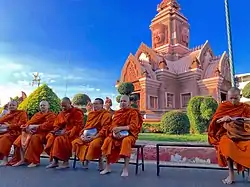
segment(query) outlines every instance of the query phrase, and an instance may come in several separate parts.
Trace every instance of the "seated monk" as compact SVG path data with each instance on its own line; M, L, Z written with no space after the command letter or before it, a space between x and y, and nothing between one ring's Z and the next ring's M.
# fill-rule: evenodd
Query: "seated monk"
M49 132L49 131L53 130L53 124L56 117L56 114L50 111L49 110L49 103L46 101L41 101L40 104L40 112L37 112L25 125L21 127L23 130L21 135L15 140L14 144L15 148L15 152L13 157L9 164L15 166L19 166L28 163L28 167L35 167L40 164L40 156L44 149L43 143L44 145L46 141L46 136Z
M96 98L93 103L94 111L90 112L88 116L86 124L84 128L80 133L80 137L73 141L72 143L73 151L79 159L82 162L86 161L83 168L87 169L88 167L88 162L95 159L99 159L99 169L103 171L102 161L101 157L102 157L101 147L106 136L107 130L111 124L112 120L112 117L110 113L103 108L104 102L101 98Z
M140 133L143 121L140 112L136 109L130 108L129 101L129 96L123 95L120 100L120 107L121 109L115 112L113 118L112 124L110 128L109 135L105 140L102 147L102 152L105 157L106 155L107 162L106 166L104 170L99 173L102 174L106 174L111 172L110 164L118 161L120 157L124 157L124 167L121 176L128 177L128 167L133 145L135 145L136 141L138 138L138 134Z
M105 104L105 109L110 112L113 117L114 111L111 107L112 105L112 100L108 97L106 97Z
M21 133L21 126L27 123L28 117L25 111L21 110L17 110L18 103L14 100L13 100L9 102L9 106L8 107L9 111L7 114L0 118L0 160L2 160L1 164L0 165L2 166L7 164L8 162L8 158L12 145L16 139Z
M210 144L215 146L217 153L218 162L219 166L224 167L228 166L229 170L229 176L223 180L223 184L231 184L235 182L234 175L233 162L235 165L239 172L240 171L245 168L250 168L250 123L249 119L250 115L250 107L248 104L240 103L240 90L237 88L231 88L228 92L228 97L229 101L224 102L220 104L216 112L213 117L208 129L208 140Z
M50 164L45 168L55 168L60 169L69 168L69 162L68 162L72 154L72 141L77 138L82 127L83 123L83 111L80 109L73 107L69 98L65 97L64 99L63 97L61 104L63 111L58 114L53 125L53 131L46 136L47 142L47 143L44 150L50 157L51 164ZM60 161L64 162L61 164L59 164L59 160Z

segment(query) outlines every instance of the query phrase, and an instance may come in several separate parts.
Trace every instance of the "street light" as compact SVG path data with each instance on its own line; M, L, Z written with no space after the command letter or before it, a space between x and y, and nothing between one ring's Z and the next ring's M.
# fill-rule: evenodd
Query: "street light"
M224 1L225 5L226 23L227 31L228 45L229 61L230 69L231 81L232 87L235 87L236 85L235 75L235 71L233 59L232 41L231 29L230 16L228 0L226 0Z

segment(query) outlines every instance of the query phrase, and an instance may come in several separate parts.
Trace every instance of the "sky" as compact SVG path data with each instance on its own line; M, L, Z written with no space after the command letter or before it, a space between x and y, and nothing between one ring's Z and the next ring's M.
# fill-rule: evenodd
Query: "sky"
M6 103L10 97L21 96L21 90L29 94L37 87L30 85L34 72L40 72L42 83L46 83L61 97L67 96L72 97L77 93L86 93L92 98L110 96L113 100L117 94L115 86L116 81L120 78L121 70L129 54L136 52L141 42L151 46L151 33L149 26L151 21L157 13L156 7L162 0L109 0L105 1L101 0L24 0L20 1L12 0L0 0L0 99L2 104ZM199 1L195 0L177 0L181 6L181 12L188 18L190 25L190 48L203 44L208 40L215 54L218 55L227 50L227 40L225 18L224 0ZM234 0L229 0L233 43L234 60L236 73L243 73L250 72L250 49L248 45L250 41L249 31L250 27L249 5L250 0L240 4Z

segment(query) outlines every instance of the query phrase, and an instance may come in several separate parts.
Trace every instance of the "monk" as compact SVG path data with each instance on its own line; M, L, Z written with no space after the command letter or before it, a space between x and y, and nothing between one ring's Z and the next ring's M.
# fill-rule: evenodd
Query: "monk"
M73 141L72 143L73 151L79 159L82 162L86 161L83 168L87 169L88 167L88 162L95 159L99 159L99 170L103 170L102 160L102 156L101 147L106 136L107 131L112 122L112 117L110 113L103 108L104 102L101 98L96 98L93 103L93 108L94 110L88 114L88 116L86 124L82 131L80 133L80 137ZM96 134L92 136L87 136L86 132L91 129L96 129L97 133Z
M233 164L237 167L238 171L240 171L245 168L250 168L250 119L249 121L250 113L250 106L246 104L240 102L240 90L237 88L231 88L228 92L228 97L229 101L224 102L220 104L216 112L213 117L208 129L208 140L210 144L215 146L217 153L218 162L219 166L224 167L228 166L229 170L229 176L223 180L223 184L231 184L235 182Z
M140 112L136 109L130 107L130 101L128 96L124 95L120 98L120 107L121 109L115 112L114 115L111 127L109 128L110 132L108 137L106 138L102 147L102 152L108 161L104 170L99 173L103 175L111 172L110 164L118 161L120 157L124 157L124 167L121 176L128 177L128 170L129 162L132 150L132 146L135 145L137 138L138 140L138 135L141 130L142 125L143 121ZM128 132L128 136L122 136L120 131L124 131Z
M43 143L44 145L46 141L46 136L52 129L53 131L53 124L56 117L56 114L50 111L49 110L50 107L48 102L46 101L41 101L39 107L40 105L40 112L37 112L25 125L20 127L24 130L23 131L22 134L15 140L14 144L15 148L15 152L13 158L9 163L10 165L17 166L24 165L22 164L29 163L28 167L35 167L39 165L40 163L40 156L44 149Z
M114 111L111 107L112 105L112 100L108 97L106 97L105 104L105 109L110 112L113 117Z
M45 168L51 168L62 169L69 168L69 162L68 162L72 154L72 141L78 137L83 124L83 111L80 109L73 107L69 98L65 97L64 99L63 97L61 104L63 111L60 112L56 118L54 123L53 126L53 131L46 136L47 142L47 143L44 149L46 153L50 155L50 159L51 163ZM63 161L60 164L59 161Z
M7 165L8 161L8 157L11 149L11 147L16 139L21 133L21 126L27 123L28 119L27 113L25 111L21 110L17 110L18 105L17 101L13 100L11 101L10 101L8 106L9 112L2 117L0 119L0 126L1 130L0 139L0 160L3 160L0 164L2 166L3 166Z

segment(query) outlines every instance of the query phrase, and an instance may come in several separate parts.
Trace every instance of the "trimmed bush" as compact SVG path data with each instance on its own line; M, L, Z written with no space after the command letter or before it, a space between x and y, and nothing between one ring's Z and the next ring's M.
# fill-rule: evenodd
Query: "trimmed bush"
M133 108L138 108L138 105L136 103L132 103L131 106Z
M123 82L119 84L118 88L118 92L122 95L130 95L133 91L134 93L134 87L133 83L129 82Z
M116 96L116 99L117 103L120 103L121 95L117 95L119 96Z
M142 133L162 133L161 124L159 123L143 123L142 128Z
M205 96L196 96L191 98L188 104L187 111L187 115L189 119L190 123L190 133L193 134L201 134L207 131L208 126L210 121L218 106L218 104L216 100L211 97Z
M91 102L91 100L89 96L85 94L79 93L75 95L72 100L72 104L78 106L86 106L88 102Z
M167 112L162 116L161 121L161 128L163 133L172 134L185 134L189 133L189 131L190 125L189 120L187 116L184 112L176 110L174 110L172 111Z
M43 84L35 90L19 105L18 109L25 110L26 110L29 117L30 118L37 112L39 111L39 105L42 100L45 100L49 102L50 106L50 110L56 113L59 113L61 109L60 100L56 94L55 94L51 88L50 88L45 84Z
M248 82L242 90L242 96L246 98L250 98L250 81L249 84Z

